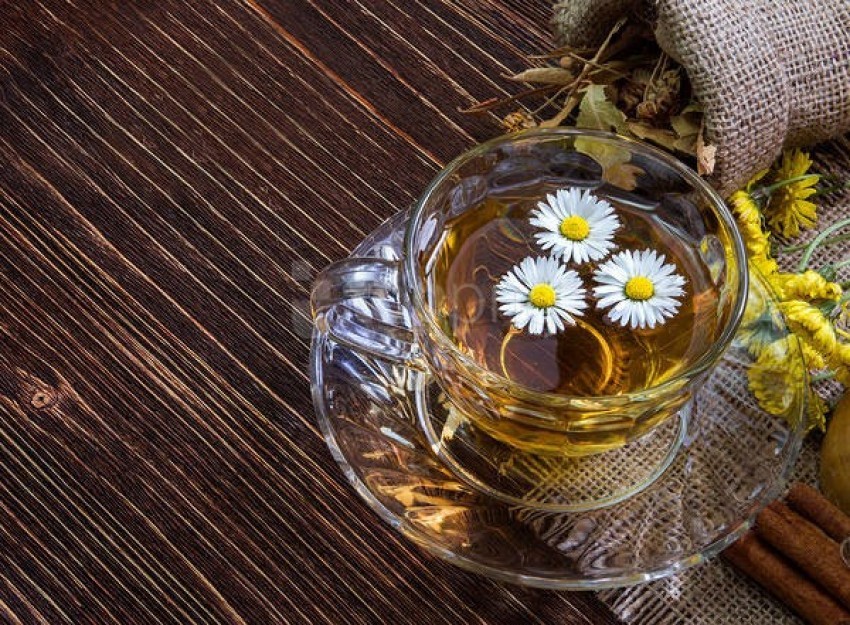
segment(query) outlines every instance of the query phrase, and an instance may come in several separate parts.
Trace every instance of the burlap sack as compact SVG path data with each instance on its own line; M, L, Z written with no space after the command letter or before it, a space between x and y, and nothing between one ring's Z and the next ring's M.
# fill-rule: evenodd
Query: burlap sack
M783 147L811 145L850 131L850 0L563 0L554 5L554 29L558 45L589 46L599 44L618 18L629 13L653 14L655 35L661 48L686 69L695 94L704 105L707 141L717 146L716 164L712 182L725 195L740 187L752 174L772 164Z

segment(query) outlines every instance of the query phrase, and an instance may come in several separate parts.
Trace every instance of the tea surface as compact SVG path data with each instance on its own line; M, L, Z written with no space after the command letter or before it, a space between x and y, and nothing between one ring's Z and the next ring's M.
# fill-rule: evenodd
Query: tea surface
M525 257L549 256L533 238L541 229L529 223L530 214L546 193L532 198L489 198L448 223L442 245L429 276L431 304L444 331L462 351L484 367L530 389L572 396L616 395L651 387L678 374L695 361L718 337L718 292L693 242L679 235L654 213L634 208L599 194L615 208L622 225L613 237L619 250L653 249L664 255L686 281L677 314L653 329L632 329L611 321L606 310L600 310L593 294L593 272L610 257L580 264L570 261L565 265L578 272L587 291L588 306L575 325L555 334L536 335L513 327L510 318L499 311L495 288L502 276Z

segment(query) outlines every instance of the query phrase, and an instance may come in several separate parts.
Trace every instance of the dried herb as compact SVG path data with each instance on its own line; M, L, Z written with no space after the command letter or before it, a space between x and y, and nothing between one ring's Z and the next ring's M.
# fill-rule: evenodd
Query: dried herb
M604 85L593 84L586 87L579 109L576 121L578 126L589 128L612 131L620 133L628 132L626 115L613 104L606 95Z
M614 25L603 43L596 49L561 47L542 55L529 57L529 62L547 64L529 68L507 77L510 81L526 83L535 87L506 98L492 98L465 110L469 113L489 112L520 101L528 107L513 111L503 118L503 126L510 132L537 126L546 127L569 125L610 131L651 142L693 161L701 174L710 174L714 167L715 147L705 144L702 107L692 94L686 71L658 47L647 24L629 22L625 17ZM534 98L546 97L543 101L531 107ZM629 172L620 172L628 181ZM606 156L609 164L617 160Z

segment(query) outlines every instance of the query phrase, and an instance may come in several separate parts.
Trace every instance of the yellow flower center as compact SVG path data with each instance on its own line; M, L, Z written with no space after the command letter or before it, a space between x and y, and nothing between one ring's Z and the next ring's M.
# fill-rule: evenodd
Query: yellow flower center
M532 287L529 293L529 300L532 305L538 308L548 308L555 305L556 299L556 294L555 290L550 284L540 283Z
M580 241L586 239L590 232L589 222L581 216L573 215L563 219L560 225L560 233L565 237L573 241Z
M630 300L643 301L652 297L654 293L654 286L652 281L648 278L644 276L635 276L627 281L625 287L625 294Z

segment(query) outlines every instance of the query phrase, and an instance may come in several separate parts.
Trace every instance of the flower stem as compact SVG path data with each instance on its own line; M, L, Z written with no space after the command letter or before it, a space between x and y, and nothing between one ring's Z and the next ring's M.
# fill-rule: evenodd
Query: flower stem
M827 247L850 240L850 233L843 234L828 238L822 242L821 247ZM793 253L804 249L808 246L808 242L801 243L785 247L780 250L780 253Z
M818 234L807 246L798 264L797 269L798 274L805 271L814 252L822 242L835 232L845 227L850 224L850 218L845 218L833 224Z
M803 174L774 183L768 186L758 188L752 195L755 197L768 197L776 190L787 185L807 180L814 177L816 183L819 178L818 174Z
M817 374L810 377L810 383L815 383L832 379L835 377L835 371L829 370Z
M837 191L844 190L850 188L850 181L845 182L826 187L818 188L814 195L824 195L832 193Z

